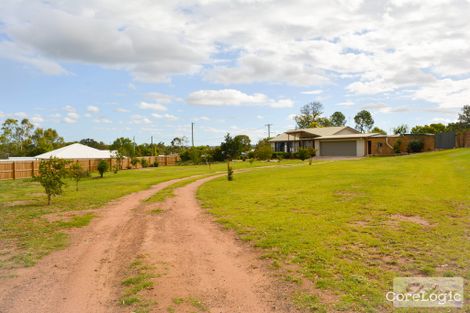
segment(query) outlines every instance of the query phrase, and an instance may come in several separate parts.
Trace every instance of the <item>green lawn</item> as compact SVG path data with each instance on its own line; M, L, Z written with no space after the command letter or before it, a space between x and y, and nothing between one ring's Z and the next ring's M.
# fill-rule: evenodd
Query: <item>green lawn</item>
M74 182L69 181L64 193L60 196L53 199L51 206L47 206L47 199L40 184L29 179L21 180L0 181L0 269L21 266L32 266L42 257L52 251L67 246L68 236L65 232L66 228L86 226L93 217L93 213L88 213L76 215L74 211L82 211L97 208L112 200L133 192L145 189L155 184L172 179L202 174L203 175L225 170L227 164L219 163L211 166L181 166L150 168L139 170L121 171L117 174L107 173L103 179L95 177L82 180L76 193ZM272 163L262 162L234 162L233 165L235 169L272 165ZM63 213L74 213L69 217L62 217Z
M220 178L201 186L198 196L220 222L237 231L241 237L266 250L266 255L285 275L285 279L297 283L307 290L296 295L294 301L314 311L344 311L365 312L392 311L392 306L385 301L385 293L392 289L392 281L395 276L460 276L470 280L470 148L398 157L378 158L333 162L300 167L268 169L240 174L233 183ZM467 282L466 297L470 296Z

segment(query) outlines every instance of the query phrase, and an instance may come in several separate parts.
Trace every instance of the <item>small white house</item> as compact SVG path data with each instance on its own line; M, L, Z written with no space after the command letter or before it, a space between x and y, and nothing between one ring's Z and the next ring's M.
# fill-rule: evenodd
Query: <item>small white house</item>
M72 160L79 159L108 159L116 157L116 151L106 150L102 150L96 149L79 143L75 143L52 151L51 151L38 155L33 158L38 159L48 159L52 157L63 159L68 159Z

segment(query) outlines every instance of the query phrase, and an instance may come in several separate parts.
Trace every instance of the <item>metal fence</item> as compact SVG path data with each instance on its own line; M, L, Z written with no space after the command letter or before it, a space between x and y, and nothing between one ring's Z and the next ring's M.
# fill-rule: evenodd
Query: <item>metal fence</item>
M436 149L451 149L455 147L456 143L456 133L454 132L447 132L443 133L440 133L436 134L435 139Z
M25 178L30 178L39 175L39 168L40 160L33 161L4 161L0 162L0 180L18 179ZM135 169L142 168L142 160L147 163L148 166L152 166L156 163L160 166L171 166L175 165L179 159L179 155L169 155L165 156L159 156L139 157L135 158L141 161L133 166L130 158L122 159L120 168L124 170L129 169ZM96 171L100 159L78 159L69 161L80 164L83 170L91 172ZM118 163L118 159L107 159L110 169L114 168Z

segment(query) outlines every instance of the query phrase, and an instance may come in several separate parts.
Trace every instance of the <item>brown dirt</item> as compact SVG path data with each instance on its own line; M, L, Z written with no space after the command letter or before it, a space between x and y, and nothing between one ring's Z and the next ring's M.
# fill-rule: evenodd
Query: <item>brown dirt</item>
M131 308L119 306L117 302L122 291L120 283L126 270L137 255L146 254L155 267L159 277L155 278L156 286L150 293L156 303L151 312L166 312L175 298L196 299L205 305L209 312L226 313L297 312L289 303L289 291L278 282L266 268L266 264L259 259L259 253L238 241L234 235L213 222L211 217L201 209L195 197L196 190L203 183L215 177L208 177L175 190L176 196L157 206L165 210L160 214L149 214L149 205L141 202L153 194L178 180L162 183L147 190L131 194L109 204L103 208L89 226L73 232L71 245L44 258L34 267L19 270L14 278L2 280L0 286L0 312L70 313L77 312L129 312ZM176 307L176 312L196 311L189 306Z
M431 226L431 225L428 221L421 217L417 216L407 216L399 214L393 214L395 215L391 215L392 220L400 221L404 221L413 223L418 224L422 226Z

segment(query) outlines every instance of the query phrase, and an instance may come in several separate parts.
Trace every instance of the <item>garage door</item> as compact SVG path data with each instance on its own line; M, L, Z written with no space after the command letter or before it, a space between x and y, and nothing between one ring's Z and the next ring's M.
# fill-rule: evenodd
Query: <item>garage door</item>
M323 156L355 156L357 155L356 150L356 141L334 141L330 142L320 142L320 155Z

